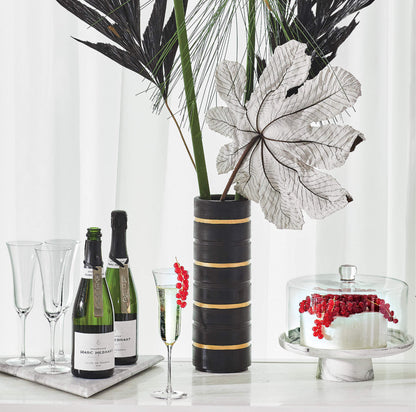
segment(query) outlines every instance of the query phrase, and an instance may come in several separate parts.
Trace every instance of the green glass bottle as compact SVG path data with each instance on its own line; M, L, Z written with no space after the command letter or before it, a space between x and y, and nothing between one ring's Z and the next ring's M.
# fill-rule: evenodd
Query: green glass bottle
M103 274L103 264L101 250L101 229L93 227L88 229L84 252L84 271L81 278L73 309L72 357L71 368L72 374L77 377L92 379L110 377L114 371L114 310L106 280Z
M108 265L106 271L106 277L114 307L115 319L114 345L115 365L121 365L134 364L137 360L137 312L138 308L135 288L129 265L126 243L127 215L125 211L119 210L115 210L111 214L112 237Z

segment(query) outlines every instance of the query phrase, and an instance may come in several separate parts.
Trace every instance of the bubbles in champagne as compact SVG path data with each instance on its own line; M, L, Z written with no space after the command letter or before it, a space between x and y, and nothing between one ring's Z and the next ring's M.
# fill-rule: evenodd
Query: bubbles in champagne
M177 304L176 299L177 288L173 286L158 286L158 293L160 308L160 331L162 340L169 345L174 343L178 337L180 332L180 308Z

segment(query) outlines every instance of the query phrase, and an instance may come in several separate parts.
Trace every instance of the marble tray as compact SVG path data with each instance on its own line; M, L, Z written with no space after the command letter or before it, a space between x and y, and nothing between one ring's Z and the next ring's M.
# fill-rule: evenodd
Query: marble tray
M133 365L123 366L116 366L113 377L102 379L83 379L75 377L70 373L59 375L53 375L39 374L34 371L35 366L27 367L20 367L10 366L5 363L6 358L0 358L0 372L1 372L43 385L83 397L87 398L137 374L155 365L163 359L161 355L144 355L139 357L137 363Z

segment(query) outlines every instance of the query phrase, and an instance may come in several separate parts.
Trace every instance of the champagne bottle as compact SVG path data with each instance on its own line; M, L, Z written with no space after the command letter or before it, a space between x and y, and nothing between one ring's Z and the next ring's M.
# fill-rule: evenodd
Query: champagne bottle
M101 250L101 229L92 227L88 229L84 252L85 256L84 263L84 271L81 278L73 309L72 358L71 369L73 376L84 378L105 378L111 376L114 371L114 311L106 280L102 268L103 264Z
M111 213L112 238L108 264L106 272L106 277L114 307L115 317L114 345L115 365L121 365L134 364L137 360L137 302L134 284L129 266L129 262L126 245L127 215L125 211L117 210Z

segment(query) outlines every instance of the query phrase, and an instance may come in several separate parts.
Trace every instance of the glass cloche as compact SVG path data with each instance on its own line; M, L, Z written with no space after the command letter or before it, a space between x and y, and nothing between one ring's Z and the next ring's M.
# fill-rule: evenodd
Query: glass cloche
M287 331L280 336L279 343L285 349L301 355L318 357L317 378L336 381L363 381L373 379L374 375L371 358L388 356L400 353L413 347L414 340L412 336L407 335L407 305L408 287L405 282L392 278L357 274L357 268L352 265L342 265L339 269L339 274L307 276L296 278L287 283L288 310L287 314L288 326Z
M288 331L299 330L299 344L311 348L352 350L382 348L387 346L389 335L406 335L408 286L405 282L392 278L357 274L357 268L352 265L342 265L339 270L339 274L308 276L297 278L289 281L287 286L288 300Z

